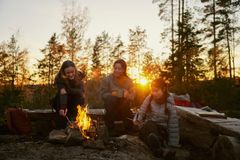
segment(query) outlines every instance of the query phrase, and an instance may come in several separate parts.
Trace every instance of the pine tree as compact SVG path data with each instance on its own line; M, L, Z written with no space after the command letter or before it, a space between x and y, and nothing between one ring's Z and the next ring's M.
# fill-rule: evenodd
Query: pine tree
M134 29L130 29L129 32L129 41L128 48L129 62L128 62L130 67L133 66L135 66L140 67L141 63L141 61L144 51L145 48L146 50L146 40L147 34L146 36L146 31L145 29L141 29L139 26Z
M184 23L177 23L183 28L182 32L180 32L182 38L182 42L181 43L175 42L176 46L176 50L175 50L174 54L170 55L169 59L166 61L165 65L168 69L172 75L171 75L174 81L180 84L183 82L188 82L196 80L203 76L203 71L202 73L201 65L203 64L203 60L204 59L200 58L201 45L199 45L199 40L198 36L200 32L196 30L196 28L191 25L191 21L192 19L191 15L189 11L186 11L184 15ZM181 47L177 46L181 45Z
M225 56L223 50L219 49L221 48L216 48L216 53L217 57L216 55L215 59L218 72L217 73L217 77L215 78L219 78L224 77L226 76L228 72L226 60L227 60L226 55ZM208 63L211 71L212 69L213 71L214 66L213 55L213 48L208 51L208 57L209 55Z
M39 60L37 65L38 67L38 74L41 79L42 83L46 83L49 85L53 84L54 80L54 78L58 72L60 68L62 60L64 53L64 45L60 44L57 39L56 33L54 33L51 37L47 44L45 48L41 49L41 53L42 52L44 56L43 59Z
M0 85L6 85L8 80L6 79L8 79L8 75L10 75L9 70L8 72L8 68L9 54L7 52L7 44L3 42L0 45Z
M203 20L206 22L207 19L212 16L213 18L211 25L213 28L213 30L205 29L206 32L207 30L207 38L213 38L213 50L211 49L213 61L214 69L214 77L217 78L217 74L218 72L217 68L220 68L220 66L217 66L217 61L218 56L217 53L221 53L222 52L217 52L217 50L221 50L223 52L227 53L228 59L228 67L229 77L232 78L232 48L234 48L230 45L232 40L234 39L233 36L233 32L237 32L239 27L233 27L233 24L235 20L233 15L238 9L237 7L232 4L236 4L235 2L228 0L214 0L210 3L207 3L205 11L206 14ZM204 1L205 3L210 1ZM208 25L206 25L207 29Z
M147 51L144 55L142 64L143 76L150 80L154 79L159 78L162 72L161 66L158 60L157 61L155 57L153 57L153 53L150 49L149 51Z
M71 5L68 4L65 9L65 11L62 22L63 29L63 33L62 34L64 37L66 41L66 52L71 60L76 63L76 54L82 49L85 32L87 28L88 22L88 9L86 8L82 9L79 5L75 0L71 0Z
M93 47L93 45L90 39L88 39L84 42L83 49L83 54L80 54L82 55L78 58L79 62L78 64L77 62L77 68L79 69L87 75L90 73L91 69L90 63L92 59Z
M10 80L11 84L12 88L13 87L16 85L21 85L21 87L23 83L23 79L21 79L24 70L24 73L26 69L26 65L28 52L27 50L21 50L18 44L17 40L13 34L12 36L9 43L7 45L7 54L9 55L7 65L6 63L7 72L8 80Z
M123 58L123 56L126 52L125 47L123 41L122 41L120 36L118 36L114 42L112 46L112 50L110 56L111 61L118 59Z
M97 70L102 72L103 71L104 73L108 73L110 68L109 67L111 64L111 62L109 62L110 48L110 40L111 38L108 33L104 31L104 32L101 33L101 35L97 36L95 42L94 47L93 45L92 62L92 71L95 72ZM104 70L101 69L105 68L104 69Z

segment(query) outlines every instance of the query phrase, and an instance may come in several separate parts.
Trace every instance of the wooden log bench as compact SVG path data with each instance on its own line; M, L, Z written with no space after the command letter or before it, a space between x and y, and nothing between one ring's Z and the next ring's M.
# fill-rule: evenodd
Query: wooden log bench
M37 109L35 110L23 109L24 112L26 112L29 119L31 123L32 130L31 134L33 135L42 136L47 136L52 129L56 128L56 123L57 123L59 118L56 113L51 109Z
M59 116L51 109L34 109L36 110L23 109L24 112L26 112L28 117L31 122L32 130L32 134L35 135L39 135L44 136L48 135L50 131L56 128L57 123L62 122L60 121L59 120ZM97 120L98 124L97 122L98 125L102 125L103 121L103 116L104 116L106 112L105 109L89 109L88 108L87 113L92 119Z
M240 119L227 117L222 113L215 111L205 111L201 109L177 106L177 111L180 118L180 136L181 138L190 142L194 145L201 148L208 149L212 149L213 159L216 160L221 158L224 159L239 160L240 156L239 151L240 153Z

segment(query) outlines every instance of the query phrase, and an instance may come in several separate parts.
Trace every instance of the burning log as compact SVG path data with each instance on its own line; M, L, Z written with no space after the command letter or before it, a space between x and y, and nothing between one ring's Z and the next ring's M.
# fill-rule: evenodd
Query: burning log
M53 130L49 135L49 139L51 142L55 142L62 143L68 145L82 145L87 148L103 149L104 147L104 143L107 142L108 138L105 125L103 119L103 115L105 114L105 110L97 109L96 111L95 109L87 110L87 108L82 108L78 105L78 113L75 122L71 122L67 116L66 119L68 120L69 126L64 130Z
M80 129L77 129L67 128L67 137L65 141L66 146L67 145L72 145L70 146L74 145L78 145L82 144L82 143L85 139L85 138L79 130Z
M76 125L72 127L80 128L79 129L80 131L85 138L87 139L91 138L87 135L87 131L91 128L93 124L92 120L87 114L87 107L85 108L80 107L82 106L77 106L78 112L75 123Z
M97 139L99 139L103 140L104 143L107 143L108 142L108 138L109 138L107 129L104 122L103 118L106 113L106 110L104 109L89 109L88 108L87 113L93 120L93 121L95 124L97 136Z

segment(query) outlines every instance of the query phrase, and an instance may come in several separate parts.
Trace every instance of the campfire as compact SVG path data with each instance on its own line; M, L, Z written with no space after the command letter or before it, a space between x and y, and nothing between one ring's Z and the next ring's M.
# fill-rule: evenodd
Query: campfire
M74 122L72 122L66 117L69 123L69 124L66 129L60 130L54 130L49 133L49 141L54 142L67 144L65 145L82 145L85 147L102 149L104 146L103 142L106 142L108 138L108 134L107 134L103 118L105 114L105 109L90 109L86 107L77 106L77 107L78 112Z
M68 119L69 123L69 127L72 129L79 129L83 137L87 139L94 138L97 136L96 133L96 127L97 123L96 121L91 119L91 118L87 113L87 107L85 107L77 106L78 113L77 114L76 119L75 117L75 122L70 122Z

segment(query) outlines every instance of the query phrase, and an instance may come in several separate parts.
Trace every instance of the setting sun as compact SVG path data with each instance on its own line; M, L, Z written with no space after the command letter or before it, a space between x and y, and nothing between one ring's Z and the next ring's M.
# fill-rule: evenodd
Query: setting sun
M140 78L138 82L142 85L147 85L148 84L148 80L146 78L142 77L141 80Z
M142 71L136 67L131 67L128 69L128 73L131 78L137 83L141 84L142 85L147 85L149 81L148 78L142 75Z

